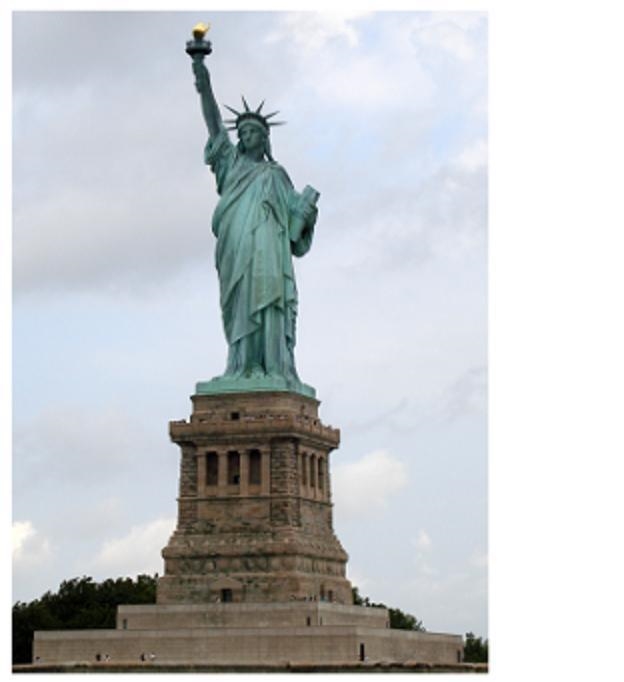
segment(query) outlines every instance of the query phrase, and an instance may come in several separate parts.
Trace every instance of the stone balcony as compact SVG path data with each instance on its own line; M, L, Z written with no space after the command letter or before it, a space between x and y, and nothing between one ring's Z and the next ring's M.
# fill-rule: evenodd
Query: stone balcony
M234 436L239 437L247 435L269 437L273 435L284 437L307 437L312 440L321 440L325 443L329 442L334 448L338 447L340 440L340 430L322 424L319 419L313 418L306 415L282 414L248 414L232 413L239 415L234 418L225 418L220 414L205 414L195 415L189 420L178 420L169 422L169 431L171 439L175 442L179 442L201 438L230 438Z

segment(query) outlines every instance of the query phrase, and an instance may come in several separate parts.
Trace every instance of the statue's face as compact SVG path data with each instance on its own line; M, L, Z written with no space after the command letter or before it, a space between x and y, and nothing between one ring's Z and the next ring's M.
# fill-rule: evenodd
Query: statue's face
M262 130L257 125L251 124L243 124L239 130L239 137L246 153L263 152L264 148L264 140L265 136Z

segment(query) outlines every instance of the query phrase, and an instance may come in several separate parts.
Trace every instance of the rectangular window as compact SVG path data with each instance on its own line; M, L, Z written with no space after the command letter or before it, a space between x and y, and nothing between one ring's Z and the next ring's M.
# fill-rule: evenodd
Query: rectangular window
M302 465L301 469L302 473L302 484L307 487L307 473L308 459L306 454L302 454L302 459L301 461Z
M321 491L324 489L324 475L325 477L324 468L324 463L323 459L319 457L318 462L318 486Z
M218 454L215 452L208 452L206 456L206 486L216 486L218 483Z
M259 450L251 450L249 454L249 479L248 481L250 485L259 485L261 482L261 454Z
M310 479L310 486L315 488L316 484L315 477L316 479L316 457L312 455L309 459Z
M228 458L227 479L228 485L240 485L240 454L236 451L229 451L228 454Z

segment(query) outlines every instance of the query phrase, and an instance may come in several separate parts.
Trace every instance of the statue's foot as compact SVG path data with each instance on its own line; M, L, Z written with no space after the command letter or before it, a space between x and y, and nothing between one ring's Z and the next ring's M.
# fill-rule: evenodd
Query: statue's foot
M247 377L254 379L259 379L263 378L267 376L263 369L260 365L254 365L246 374Z

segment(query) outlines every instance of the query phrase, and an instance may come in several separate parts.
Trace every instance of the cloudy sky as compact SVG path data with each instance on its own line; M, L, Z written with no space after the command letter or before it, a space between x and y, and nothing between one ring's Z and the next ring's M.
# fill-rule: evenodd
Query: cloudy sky
M366 596L417 615L429 630L488 635L487 341L488 16L477 12L443 13L79 13L16 13L13 29L13 600L31 600L69 577L87 574L96 578L162 572L160 553L175 525L179 450L167 440L168 420L189 417L194 383L222 373L227 351L221 327L210 218L217 199L214 178L201 159L206 133L184 44L197 20L210 21L214 52L207 60L218 102L238 107L242 93L253 106L263 99L289 123L272 131L273 153L300 189L310 183L322 193L313 250L295 264L300 297L296 359L301 380L316 387L322 420L342 430L341 448L332 455L335 528L350 557L348 575Z

